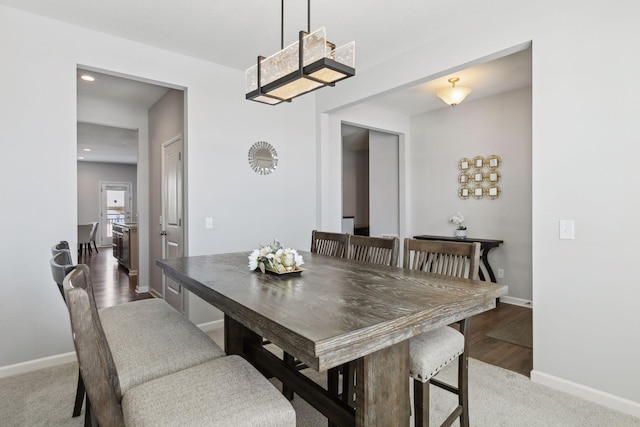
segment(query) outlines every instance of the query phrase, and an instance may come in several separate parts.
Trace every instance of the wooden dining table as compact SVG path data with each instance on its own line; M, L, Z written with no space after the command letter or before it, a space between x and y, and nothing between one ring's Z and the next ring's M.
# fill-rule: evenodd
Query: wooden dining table
M409 424L410 412L409 387L409 338L425 332L464 319L495 307L496 298L506 292L506 286L489 282L447 277L396 267L383 266L299 251L304 259L304 271L279 275L248 270L248 252L195 256L155 261L165 275L223 312L225 320L225 352L243 356L267 376L274 376L337 425L352 426L403 426ZM263 347L263 340L267 340L317 371L325 371L355 360L357 384L355 409L315 383Z

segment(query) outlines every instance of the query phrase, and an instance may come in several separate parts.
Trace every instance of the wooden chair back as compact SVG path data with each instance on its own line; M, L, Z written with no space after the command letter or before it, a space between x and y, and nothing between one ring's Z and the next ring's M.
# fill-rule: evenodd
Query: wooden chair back
M91 282L90 270L88 266L84 264L80 264L66 276L63 282L64 291L67 298L67 306L70 303L68 297L71 291L75 289L82 289L87 295L91 316L94 326L96 337L100 341L98 344L102 353L103 360L107 367L109 377L115 394L119 403L122 398L119 380L115 364L107 342L106 336L102 327L93 292Z
M83 288L72 288L66 293L67 305L69 310L74 343L82 377L91 407L91 413L96 419L100 426L124 426L124 419L119 396L110 379L110 371L108 357L110 351L101 329L97 329L88 293Z
M479 273L480 245L478 242L459 242L437 241L422 240L406 238L404 246L404 257L403 264L404 268L429 272L444 275L479 280Z
M366 236L348 235L346 247L346 258L359 261L382 265L397 266L399 253L399 237L389 238L370 237Z
M348 234L328 232L324 232L313 230L312 233L311 252L326 255L337 257L344 257L347 238Z

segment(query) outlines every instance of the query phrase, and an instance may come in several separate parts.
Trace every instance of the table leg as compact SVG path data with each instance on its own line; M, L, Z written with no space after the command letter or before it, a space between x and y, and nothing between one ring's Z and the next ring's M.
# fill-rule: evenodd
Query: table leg
M363 357L357 360L356 373L356 426L402 426L409 425L410 413L409 380L409 341L406 340Z

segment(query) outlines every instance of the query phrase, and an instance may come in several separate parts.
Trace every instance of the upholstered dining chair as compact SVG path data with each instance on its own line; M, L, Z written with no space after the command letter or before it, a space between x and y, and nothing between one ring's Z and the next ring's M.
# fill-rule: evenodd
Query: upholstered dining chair
M91 234L94 227L94 223L88 223L86 224L78 224L78 256L80 256L84 253L91 253L92 251L90 243Z
M348 234L329 232L325 232L314 230L313 229L312 234L311 248L309 252L338 257L344 257L347 238Z
M67 241L60 241L60 242L52 246L51 249L52 256L54 256L62 250L68 250L70 249L69 244Z
M356 261L382 265L397 266L400 247L399 237L387 238L353 235L348 234L346 242L345 258ZM355 406L355 364L351 362L338 367L333 368L328 371L327 382L329 392L336 396L341 395L342 401L351 406ZM342 389L342 393L339 392L339 382L340 374L343 374Z
M100 320L85 289L67 286L70 282L65 280L65 289L76 353L88 395L90 424L94 425L119 427L129 425L147 426L162 425L220 425L247 426L259 425L276 427L295 426L295 410L261 374L240 356L225 356L203 362L194 366L155 378L150 378L146 381L127 390L122 388L108 339L100 325Z
M73 263L68 243L66 241L62 241L51 248L53 256L50 261L50 265L53 279L57 285L64 301L65 299L65 294L63 288L63 281L67 274L74 270L75 266ZM85 395L85 389L82 377L79 370L78 377L76 395L72 416L76 417L80 415Z
M346 245L346 251L345 258L358 261L384 265L397 266L399 251L399 237L386 238L352 235L348 235Z
M96 253L99 253L96 243L96 236L99 223L97 222L93 222L93 226L90 234L89 243L89 248L91 248L91 243L93 243L93 245L96 251Z
M314 230L313 229L310 252L325 255L344 258L347 238L348 234L329 232L325 232ZM299 362L290 354L286 352L283 352L283 361L290 366L302 369L306 367L305 365ZM289 400L293 400L293 392L287 387L283 385L283 393ZM269 344L269 341L264 341L263 344Z
M459 417L461 426L469 427L468 394L468 335L470 319L465 319L459 322L459 330L446 326L422 334L410 340L410 373L414 386L415 426L429 426L429 386L432 384L453 393L458 396L458 404L441 426L449 426ZM404 268L463 278L478 279L479 271L480 243L415 240L407 238L404 243L404 255L403 264ZM457 357L458 359L458 380L457 387L440 381L433 377Z

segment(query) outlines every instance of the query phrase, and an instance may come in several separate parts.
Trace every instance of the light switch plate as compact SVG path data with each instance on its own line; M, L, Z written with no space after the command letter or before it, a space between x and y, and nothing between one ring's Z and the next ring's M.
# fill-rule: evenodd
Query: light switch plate
M205 222L205 228L208 229L212 229L213 227L213 221L212 217L206 217Z
M573 220L560 220L559 225L559 239L571 240L575 239L575 224Z

